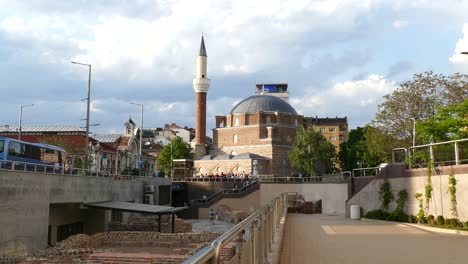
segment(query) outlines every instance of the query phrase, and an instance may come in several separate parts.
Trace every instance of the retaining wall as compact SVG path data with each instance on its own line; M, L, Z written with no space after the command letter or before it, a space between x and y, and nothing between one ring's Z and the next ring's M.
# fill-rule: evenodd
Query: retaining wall
M47 244L49 219L49 210L50 204L57 204L72 203L76 204L112 200L142 202L144 198L143 187L146 183L156 185L170 185L170 179L160 178L150 178L146 181L138 180L114 180L107 178L32 173L28 172L20 172L0 171L0 253L15 253L19 250L34 248L40 249L45 248ZM96 231L106 231L104 230L93 230Z
M424 168L418 169L401 170L401 172L389 173L387 176L390 183L394 199L390 204L389 211L395 210L396 204L395 200L398 198L398 192L403 189L406 189L408 193L408 199L403 210L408 214L416 215L419 209L418 202L415 197L415 193L425 193L426 178L427 170ZM448 166L443 166L432 170L432 178L431 176L433 190L428 213L435 216L442 215L446 218L451 218L453 217L450 211L451 204L450 197L448 190L449 185L448 180L452 167ZM378 192L380 187L384 180L383 177L378 177L368 184L358 193L346 202L346 214L349 218L349 209L350 205L360 205L362 209L362 214L370 210L378 209L380 205ZM468 165L452 166L457 180L457 189L456 196L457 200L458 218L463 221L468 221Z

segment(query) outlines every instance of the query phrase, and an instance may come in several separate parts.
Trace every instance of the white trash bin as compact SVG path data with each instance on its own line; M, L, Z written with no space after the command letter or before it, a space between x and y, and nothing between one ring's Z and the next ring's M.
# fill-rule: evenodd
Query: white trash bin
M360 215L360 206L358 205L351 205L350 208L350 218L353 220L360 220L361 216Z

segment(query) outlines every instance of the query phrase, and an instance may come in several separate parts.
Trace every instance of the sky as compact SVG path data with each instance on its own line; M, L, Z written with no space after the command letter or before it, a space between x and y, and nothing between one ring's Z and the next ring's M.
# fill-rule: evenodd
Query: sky
M379 103L401 83L411 79L414 74L429 70L443 74L468 73L468 56L458 54L468 50L468 1L454 0L331 0L319 1L297 0L282 1L274 0L203 0L191 1L171 0L157 1L135 0L0 0L0 85L1 103L0 126L18 124L19 105L35 104L23 109L23 125L69 125L85 127L86 104L88 72L86 67L69 63L74 60L92 65L91 111L90 123L100 125L91 127L92 133L124 133L123 125L130 116L139 124L140 120L139 107L129 102L144 104L144 127L161 127L168 122L193 127L195 122L195 96L192 85L202 32L208 55L208 78L212 79L207 98L207 131L215 127L214 115L227 115L236 103L256 92L255 83L289 83L290 104L303 116L347 117L351 128L368 124L374 117Z

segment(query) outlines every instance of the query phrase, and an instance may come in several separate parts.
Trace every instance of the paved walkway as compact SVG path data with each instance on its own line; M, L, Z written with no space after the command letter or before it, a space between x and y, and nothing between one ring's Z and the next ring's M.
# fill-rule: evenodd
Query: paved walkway
M392 222L357 220L351 220L339 217L320 215L288 214L286 223L280 264L299 264L303 263L312 264L359 264L363 263L396 264L433 264L457 264L468 263L468 236L464 236L445 234L439 234Z

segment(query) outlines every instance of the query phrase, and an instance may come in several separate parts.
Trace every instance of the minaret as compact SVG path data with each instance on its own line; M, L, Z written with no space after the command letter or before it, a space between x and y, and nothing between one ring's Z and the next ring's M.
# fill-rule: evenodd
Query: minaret
M196 94L196 118L195 141L195 158L201 157L206 154L206 98L208 90L210 85L210 81L207 77L207 55L203 35L202 35L201 39L201 43L199 53L197 59L197 63L196 76L193 81L193 87Z

